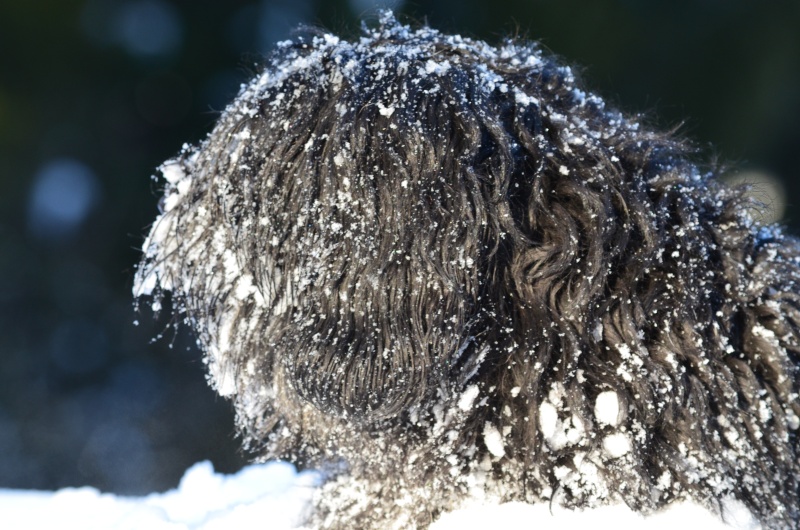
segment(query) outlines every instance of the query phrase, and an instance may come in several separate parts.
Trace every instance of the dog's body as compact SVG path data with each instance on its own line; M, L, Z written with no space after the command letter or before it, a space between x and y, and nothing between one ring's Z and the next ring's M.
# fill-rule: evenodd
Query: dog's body
M320 467L331 474L312 518L320 526L369 529L426 527L438 514L473 496L583 507L621 501L645 513L689 497L715 510L730 498L743 503L769 528L800 527L800 491L798 371L800 346L800 248L797 241L749 219L743 190L726 188L698 169L681 143L614 111L578 86L571 71L529 44L509 43L499 48L426 29L413 31L388 17L355 44L322 34L281 44L266 71L241 92L204 143L162 166L167 182L162 215L153 226L137 278L137 295L170 292L198 334L216 390L233 400L246 446L262 455Z

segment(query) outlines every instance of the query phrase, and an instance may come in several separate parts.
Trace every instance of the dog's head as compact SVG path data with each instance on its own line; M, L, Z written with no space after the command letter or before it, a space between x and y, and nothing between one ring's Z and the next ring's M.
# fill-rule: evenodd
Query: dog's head
M509 344L547 335L554 322L545 314L552 306L565 318L584 318L588 301L603 290L608 272L608 248L619 256L643 213L625 203L629 187L610 143L621 143L629 125L619 116L617 128L606 127L613 114L604 115L602 101L575 88L572 71L544 58L532 44L495 49L479 43L389 23L355 45L323 35L282 44L267 70L243 90L206 141L161 167L168 184L161 215L145 247L149 254L138 279L143 293L155 286L175 292L209 352L213 381L223 394L246 392L254 382L269 394L282 384L326 413L368 422L394 417L442 387L462 386L476 373L478 356L487 356L493 364L505 364ZM618 226L620 218L633 223L627 231ZM597 128L595 138L585 134L590 125Z
M722 188L688 161L685 148L668 135L652 134L580 88L571 71L529 44L508 43L498 48L425 28L413 31L389 18L354 44L322 33L280 44L263 73L243 88L205 141L161 166L167 185L160 215L145 243L145 258L136 278L137 295L169 292L198 334L216 390L234 400L245 438L266 448L289 435L305 435L307 444L330 445L323 432L339 424L361 433L417 425L421 407L434 416L443 402L468 416L460 436L491 457L526 461L543 492L573 463L596 454L607 480L623 483L633 472L642 475L642 507L681 495L670 483L699 489L685 461L695 459L709 482L734 470L744 476L760 465L741 440L768 446L775 455L786 449L798 410L785 349L789 343L769 346L752 329L792 338L798 326L752 304L781 285L779 268L767 263L760 285L748 284L754 265L783 243L777 232L761 232L738 209L742 193ZM718 420L746 406L755 409L763 395L775 396L761 425L776 434L763 440L750 423ZM714 424L708 432L695 420L698 413ZM612 416L597 407L612 395Z

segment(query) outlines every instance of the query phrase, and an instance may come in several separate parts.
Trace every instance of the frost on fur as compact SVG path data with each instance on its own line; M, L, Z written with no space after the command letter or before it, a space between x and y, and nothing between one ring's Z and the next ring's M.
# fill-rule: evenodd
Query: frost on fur
M165 187L161 214L150 229L134 290L159 304L165 292L196 333L215 389L233 401L245 445L263 458L280 457L324 469L329 475L311 523L339 528L421 528L468 498L545 502L580 507L622 502L644 513L688 497L719 511L725 502L742 502L769 528L799 527L798 386L800 248L796 240L750 219L742 189L726 188L698 167L684 144L610 108L580 85L571 70L529 43L508 42L498 47L425 28L413 30L388 15L354 43L321 32L281 43L261 74L244 87L203 143L188 147L161 167Z

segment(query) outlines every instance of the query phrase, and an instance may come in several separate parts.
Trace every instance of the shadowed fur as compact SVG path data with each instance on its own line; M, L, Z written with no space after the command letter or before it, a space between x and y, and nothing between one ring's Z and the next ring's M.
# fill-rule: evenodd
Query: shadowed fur
M319 32L280 45L261 74L242 90L204 142L161 166L167 182L161 214L148 237L135 288L137 295L171 292L174 306L197 332L215 389L233 401L245 445L263 458L281 457L329 473L310 521L321 528L424 528L439 514L472 497L591 506L620 501L645 514L679 499L692 499L724 514L725 502L742 502L767 528L799 528L798 355L800 348L800 254L796 240L753 220L743 189L728 188L701 171L684 144L615 111L580 86L571 70L528 43L510 42L498 47L426 29L412 30L388 16L353 44Z

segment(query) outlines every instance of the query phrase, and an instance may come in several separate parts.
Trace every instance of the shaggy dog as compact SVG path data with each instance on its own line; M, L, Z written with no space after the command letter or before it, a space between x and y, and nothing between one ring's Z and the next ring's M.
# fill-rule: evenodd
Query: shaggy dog
M413 30L387 15L355 43L317 32L280 44L263 72L241 90L204 142L161 166L166 183L161 213L146 240L135 294L153 296L156 308L168 290L176 310L197 333L215 390L233 401L245 446L263 458L279 458L325 470L328 478L311 516L311 525L345 529L425 528L440 514L473 497L591 507L620 501L645 514L680 499L692 499L723 515L726 502L743 503L767 528L800 528L800 464L799 457L800 245L777 228L758 224L743 190L725 187L691 160L691 152L671 135L654 132L582 89L572 71L530 43L508 42L498 47L425 28Z

